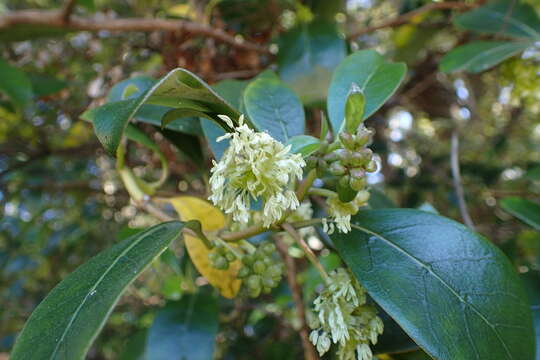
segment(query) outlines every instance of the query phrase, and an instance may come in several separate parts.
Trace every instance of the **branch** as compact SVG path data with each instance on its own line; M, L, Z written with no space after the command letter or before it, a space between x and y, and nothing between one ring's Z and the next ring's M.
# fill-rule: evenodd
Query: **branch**
M70 16L68 23L63 20L64 9L60 11L56 10L26 10L10 12L3 16L0 16L0 31L5 30L11 26L20 25L34 25L76 31L85 31L96 32L104 30L114 32L142 32L165 31L175 32L176 31L184 31L194 35L200 35L210 37L229 44L239 49L250 50L270 54L270 50L265 47L246 41L238 40L236 36L230 34L221 29L213 28L207 25L182 20L141 18L107 19L102 20L94 19L88 19L77 16Z
M348 40L353 40L362 35L384 28L391 28L399 26L409 22L413 18L421 14L434 10L452 9L457 10L468 10L478 6L475 4L468 3L453 1L455 2L444 2L430 3L392 19L386 21L378 25L370 26L360 29L346 36Z
M465 223L471 230L475 231L475 227L473 222L468 211L467 206L465 201L464 190L462 185L459 164L459 139L457 131L454 131L452 135L451 142L451 168L454 186L457 197L459 207L461 215Z
M276 237L276 243L278 251L283 259L287 270L286 274L287 276L287 281L293 297L300 321L300 335L304 352L304 356L305 360L318 360L319 358L314 348L309 339L309 328L307 324L305 311L301 289L297 281L297 273L295 261L288 253L287 245L278 237Z
M67 1L62 9L60 13L60 18L63 23L69 23L71 15L74 9L77 0L67 0Z

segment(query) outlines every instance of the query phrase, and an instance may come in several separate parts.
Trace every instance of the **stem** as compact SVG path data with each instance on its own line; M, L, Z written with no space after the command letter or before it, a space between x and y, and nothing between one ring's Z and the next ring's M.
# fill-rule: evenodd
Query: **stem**
M301 203L304 199L307 194L308 191L311 187L317 176L316 170L312 168L308 173L304 180L300 185L296 191L296 195L298 199L299 203Z
M296 230L289 223L282 224L282 228L293 237L293 238L304 251L308 259L319 272L321 276L326 282L329 278L327 273L322 265L318 260L317 257L305 242Z
M459 164L459 139L457 131L454 131L452 135L451 142L451 168L453 180L454 187L456 192L458 203L461 215L466 225L475 232L475 227L473 222L468 211L465 199L463 186L462 185Z
M327 189L319 188L310 188L308 192L309 195L317 195L325 197L336 197L337 195L337 193L333 191Z
M309 330L306 319L306 314L303 301L301 289L297 281L297 273L295 261L288 253L287 245L278 237L276 237L276 241L277 249L284 261L287 271L287 281L292 294L293 298L298 314L301 326L300 331L300 335L304 352L304 360L319 360L318 356L312 344L309 340Z

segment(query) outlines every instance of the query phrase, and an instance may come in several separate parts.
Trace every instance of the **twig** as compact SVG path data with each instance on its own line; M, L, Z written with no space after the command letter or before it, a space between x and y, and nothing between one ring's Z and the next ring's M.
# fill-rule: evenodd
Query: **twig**
M328 279L328 275L322 264L318 261L317 257L305 242L298 232L295 229L290 223L285 223L281 225L283 229L293 237L293 238L303 250L306 255L308 259L318 271L323 279L326 280Z
M77 0L67 0L67 1L62 9L60 13L60 18L65 24L69 23L71 15L74 9Z
M6 15L0 16L0 31L16 25L33 25L64 29L74 31L85 31L96 32L104 30L114 32L126 32L135 31L142 32L165 31L184 31L196 35L206 36L230 44L236 48L270 54L269 49L260 45L246 41L239 40L236 36L230 34L221 29L213 28L207 25L182 20L162 19L135 18L115 19L107 19L101 20L84 18L72 15L69 22L65 22L62 17L62 11L54 10L22 10L7 13Z
M283 242L281 238L276 237L276 243L277 249L284 261L286 268L287 281L290 288L300 321L300 335L304 352L304 356L305 360L315 360L319 359L314 347L309 339L309 328L307 324L305 311L301 289L297 281L297 273L295 261L288 253L287 245Z
M477 5L468 3L453 1L455 2L438 2L430 3L419 8L401 15L377 25L365 27L352 33L347 36L347 40L353 40L362 35L376 31L383 28L390 28L399 26L409 22L413 18L421 14L434 10L452 9L459 10L467 10L475 7Z
M458 132L454 131L452 135L451 142L451 168L453 180L453 183L457 197L459 207L461 215L466 225L474 231L475 227L469 214L465 200L464 191L462 184L461 179L459 164L459 141Z

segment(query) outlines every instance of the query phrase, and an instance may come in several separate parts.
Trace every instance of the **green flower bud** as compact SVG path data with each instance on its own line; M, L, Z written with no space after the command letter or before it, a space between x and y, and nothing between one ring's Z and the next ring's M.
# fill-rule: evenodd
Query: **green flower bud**
M264 279L263 277L262 283L264 287L271 288L275 287L277 285L275 281L271 278L265 277Z
M351 151L344 149L339 149L335 151L338 153L339 160L345 165L350 161L351 153Z
M261 287L256 287L258 288L253 288L249 289L248 293L250 297L255 298L259 296L261 292Z
M344 175L346 176L341 177L339 181L339 185L345 188L349 186L350 178L350 176L348 175Z
M335 161L339 159L339 151L335 150L337 151L330 152L332 153L326 154L323 158L324 160L330 163Z
M210 262L215 262L219 256L219 255L216 251L212 250L208 255L208 260L209 258Z
M272 266L268 269L268 275L271 277L281 277L282 273L281 265L277 264Z
M362 168L354 168L349 171L351 178L356 179L361 179L365 178L366 174L364 169Z
M273 287L263 287L263 293L265 294L269 294L271 292L272 288Z
M229 251L227 253L226 251L225 257L229 262L233 262L232 261L236 260L236 255L233 253Z
M368 172L373 172L377 171L378 167L378 165L376 161L372 159L365 167L365 170Z
M255 289L259 288L260 290L262 280L261 276L257 275L251 275L247 278L246 283L246 285L251 289Z
M221 256L214 261L213 265L216 269L225 270L229 268L229 263L225 257Z
M270 243L263 243L265 244L261 244L261 247L264 252L269 255L271 255L276 251L276 247L274 244Z
M346 149L353 150L355 149L355 143L353 135L350 134L346 132L342 132L340 133L339 134L339 139L341 143Z
M237 277L241 279L246 277L249 276L250 272L249 268L244 266L240 268L237 274Z
M324 170L328 167L328 163L324 160L323 159L319 159L317 163L317 167L320 169Z
M259 260L255 262L253 266L253 271L257 274L263 274L265 271L267 267L263 261Z
M349 184L352 189L356 191L359 191L365 188L367 184L366 178L355 178L351 177Z
M329 168L330 173L335 176L339 176L344 175L347 171L347 170L340 162L336 161L331 164Z
M242 261L245 265L250 266L254 263L256 259L255 258L253 255L249 254L247 255L245 255L242 259Z

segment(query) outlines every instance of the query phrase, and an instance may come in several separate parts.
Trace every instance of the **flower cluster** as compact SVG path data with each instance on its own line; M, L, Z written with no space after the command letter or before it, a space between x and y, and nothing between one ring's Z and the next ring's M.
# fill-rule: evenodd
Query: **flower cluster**
M369 343L376 344L378 336L383 332L383 324L381 320L376 314L376 309L366 303L366 291L347 270L340 268L330 274L325 289L314 302L315 310L318 314L317 320L312 325L313 330L310 335L310 340L316 347L321 356L329 350L332 342L340 345L337 354L339 360L372 360L372 354Z
M214 161L210 179L211 195L209 199L226 213L232 214L234 221L245 223L249 222L251 200L261 198L264 204L263 211L263 225L268 227L281 218L286 210L294 210L299 206L299 202L293 190L289 187L295 178L301 179L305 162L300 154L290 154L290 146L285 146L264 132L257 132L249 128L243 121L243 114L239 119L239 126L235 127L230 118L224 115L218 116L236 131L221 136L217 141L230 139L230 144L219 162Z
M367 190L360 190L352 201L348 202L341 202L337 196L327 198L327 209L328 213L333 219L339 231L346 233L351 230L350 220L352 215L356 214L359 210L360 207L366 205L370 195ZM325 229L326 232L330 233L333 231Z

